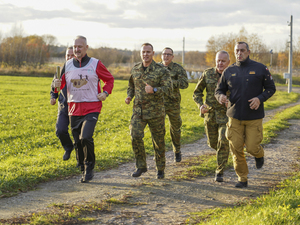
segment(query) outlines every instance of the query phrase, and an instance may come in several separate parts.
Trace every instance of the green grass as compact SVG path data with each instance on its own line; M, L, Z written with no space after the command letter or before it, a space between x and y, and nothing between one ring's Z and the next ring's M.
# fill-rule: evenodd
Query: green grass
M299 94L294 92L288 93L286 92L288 91L277 91L271 98L264 103L264 109L267 110L271 110L277 108L281 106L289 103L296 102L299 98L300 95Z
M215 174L216 164L216 156L215 152L210 154L202 155L196 157L190 158L190 159L183 162L182 171L179 171L175 173L172 177L172 179L179 181L184 179L185 180L191 180L201 176L202 177L203 177ZM226 164L225 169L227 169L233 167L233 164L231 154L230 154L228 159L228 163Z
M0 224L29 224L38 225L45 224L43 225L62 224L83 224L91 222L96 220L98 214L102 212L102 213L106 213L110 212L110 208L111 208L110 204L104 201L99 202L88 202L76 204L53 204L47 207L48 211L33 213L29 215L17 218L7 219L0 219Z
M57 106L51 106L49 102L50 85L52 78L45 78L6 76L1 76L0 83L1 87L0 92L0 186L0 196L6 196L31 189L38 183L56 179L63 179L71 175L80 174L76 166L75 153L73 152L69 161L62 161L63 150L58 139L55 135L55 126L57 114ZM126 95L127 81L116 80L113 92L103 104L103 108L96 127L94 135L96 160L96 171L112 168L122 163L132 161L134 157L131 146L131 140L129 130L129 125L132 112L132 102L129 106L124 103ZM204 129L203 120L199 115L197 107L192 98L193 91L195 87L196 83L191 83L188 89L182 90L182 101L181 114L183 122L182 131L182 144L189 143L203 137ZM266 104L266 108L274 108L280 105L296 101L298 97L296 93L277 92ZM145 146L147 154L153 154L152 144L148 127L145 131ZM168 120L166 120L166 146L169 151L171 148Z
M300 218L300 191L299 193L300 185L300 176L299 174L286 180L280 184L280 189L272 190L268 195L264 195L254 200L246 202L242 205L231 208L216 208L204 211L198 214L194 212L193 219L188 219L187 224L191 223L195 224L195 219L203 221L196 224L207 224L230 225L240 225L244 224L251 225L258 225L256 224L269 225L285 224L294 225L299 224Z
M52 179L61 179L80 172L76 167L75 153L73 152L69 161L62 161L63 150L58 139L55 135L55 126L57 115L57 105L53 106L50 105L50 84L53 78L32 78L8 76L1 76L0 83L1 87L0 92L0 183L0 196L6 196L21 191L25 191L32 188L37 184ZM131 146L131 141L129 129L129 125L132 112L132 104L128 106L124 101L126 95L127 85L127 81L116 80L113 92L103 104L102 112L99 118L94 135L96 160L96 171L112 168L124 162L132 161L134 157ZM194 141L202 137L204 129L203 124L203 120L199 117L197 108L191 97L195 84L191 84L189 90L182 90L182 117L184 124L182 127L182 143L188 143ZM147 154L153 154L152 144L148 127L145 131L145 143ZM168 121L167 123L167 134L166 138L167 148L171 149Z
M281 130L285 129L290 126L290 123L287 121L290 119L299 119L300 117L300 105L296 105L296 106L289 108L285 110L280 113L276 114L273 118L273 119L264 124L264 130L263 132L264 138L262 142L262 144L266 144L269 143L272 138L276 137L278 132Z

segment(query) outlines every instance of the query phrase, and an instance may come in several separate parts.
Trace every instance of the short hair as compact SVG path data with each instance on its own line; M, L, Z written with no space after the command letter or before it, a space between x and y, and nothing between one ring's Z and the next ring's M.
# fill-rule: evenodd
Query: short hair
M141 47L146 46L151 46L153 52L154 49L152 45L153 44L147 43L143 43L141 46Z
M224 50L220 50L218 53L217 51L216 58L218 54L226 54L229 60L230 60L230 56L228 52Z
M82 39L86 42L84 43L87 44L87 38L83 36L79 35L78 34L74 40L81 39Z
M66 51L71 50L73 50L73 47L71 46L67 48Z
M167 49L172 51L172 55L173 53L173 49L169 48L171 47L166 47L162 50L163 53L164 50L168 50Z
M235 45L243 44L247 45L246 46L247 51L251 50L249 49L249 45L245 42L241 41L235 43L237 44Z

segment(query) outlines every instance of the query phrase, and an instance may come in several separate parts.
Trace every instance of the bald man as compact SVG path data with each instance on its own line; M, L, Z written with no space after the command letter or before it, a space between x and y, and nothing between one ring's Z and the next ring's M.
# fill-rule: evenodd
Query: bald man
M217 162L215 181L219 182L223 182L223 173L228 160L229 152L229 143L225 136L226 128L226 123L228 122L228 118L226 114L227 109L225 104L220 104L215 97L215 89L223 71L227 68L230 62L229 54L225 51L219 51L216 55L216 66L208 69L204 71L202 76L199 80L194 91L193 98L198 107L200 111L200 116L204 118L205 129L207 137L207 142L210 147L216 150ZM206 88L206 99L203 103L204 92Z
M77 153L77 157L78 163L83 174L80 182L85 183L93 179L93 171L95 164L95 159L93 135L102 106L102 101L105 101L113 89L114 83L114 78L100 60L94 58L88 57L87 52L88 49L87 40L84 36L77 36L74 41L73 48L75 58L66 62L62 70L61 80L57 79L53 82L53 86L63 88L67 85L69 112L71 127ZM98 80L101 80L105 83L102 91Z

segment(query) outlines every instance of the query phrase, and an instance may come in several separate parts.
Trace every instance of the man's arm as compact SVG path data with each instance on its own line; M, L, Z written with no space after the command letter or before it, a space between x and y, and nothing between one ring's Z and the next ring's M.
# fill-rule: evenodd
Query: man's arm
M58 95L58 93L58 92L60 92L55 89L60 88L60 90L64 88L66 84L64 73L65 73L65 63L61 72L61 79L53 79L51 86L52 87L52 91L56 94Z
M127 93L127 97L130 97L130 99L134 99L133 98L135 95L135 87L132 75L132 73L131 71L131 75L128 82Z
M111 94L114 84L114 78L111 74L103 64L99 59L96 70L96 74L97 74L99 79L100 79L104 82L103 91L97 95L97 97L99 100L100 101L105 101L109 94Z
M208 110L207 106L203 103L203 99L204 95L203 93L206 88L206 71L204 71L203 76L200 77L194 91L193 97L194 101L197 105L199 110L200 110L200 116L203 117L204 117L204 114L208 112Z
M186 71L182 66L178 65L179 69L178 74L178 79L176 80L172 80L173 82L173 86L174 88L179 87L180 89L184 89L188 88L189 85Z
M215 92L215 97L218 101L220 104L224 104L228 103L228 99L227 98L226 93L228 90L228 86L225 75L225 70L221 76L219 83L217 85Z
M54 92L52 89L50 92L50 103L51 105L55 105L56 104L56 100L58 97L58 93L54 93Z
M276 91L276 89L274 81L268 69L266 68L263 80L264 91L258 96L257 97L260 101L261 103L267 101Z
M163 75L161 79L161 86L159 87L157 87L157 92L160 93L158 92L163 92L167 95L171 95L169 94L172 93L173 89L173 85L169 70L165 69L166 68L161 68L163 71L162 70L163 74Z
M65 75L64 73L61 78L62 79L54 79L52 83L52 87L54 88L54 93L57 93L60 92L55 89L59 88L60 90L64 88L66 84Z
M98 75L99 79L100 79L104 82L103 91L107 91L109 95L110 93L111 95L112 90L114 86L114 77L112 75L103 64L99 59L96 70L96 74Z
M173 83L169 70L168 70L163 67L159 68L156 68L157 72L157 74L161 77L160 86L158 87L153 87L144 81L143 81L145 84L145 92L149 94L158 93L163 93L167 95L169 95L172 93L173 89Z
M194 90L193 97L194 102L196 103L199 109L200 109L200 108L203 104L203 99L204 95L203 93L206 87L206 83L205 78L206 77L205 72L204 72L203 76L199 79L197 84Z
M56 100L58 97L58 93L54 93L54 88L52 87L52 83L51 85L50 98L50 103L51 105L55 105L56 104ZM53 76L56 77L56 74Z

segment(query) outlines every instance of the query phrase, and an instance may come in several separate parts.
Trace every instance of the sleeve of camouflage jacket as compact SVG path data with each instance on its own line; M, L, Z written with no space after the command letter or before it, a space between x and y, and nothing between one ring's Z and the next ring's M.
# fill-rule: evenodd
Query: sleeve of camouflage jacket
M222 95L227 95L228 97L227 93L228 89L227 79L226 81L226 76L228 69L227 71L228 67L225 71L224 70L221 76L220 81L217 85L216 89L215 90L215 98L216 98L218 102L220 97Z
M173 84L170 74L169 70L165 69L166 68L161 68L161 71L159 72L163 73L161 80L161 86L159 87L157 87L157 93L161 93L163 92L165 94L170 95L172 93L173 89Z
M133 79L131 74L128 84L127 93L127 97L130 97L132 100L135 95L135 89Z
M184 89L188 88L189 85L186 71L183 67L180 66L178 73L178 78L177 80L173 80L173 87L176 88Z
M206 73L204 70L204 72L200 79L199 79L194 91L193 98L193 99L197 105L198 107L199 110L200 108L203 104L203 99L204 95L203 93L206 87Z

